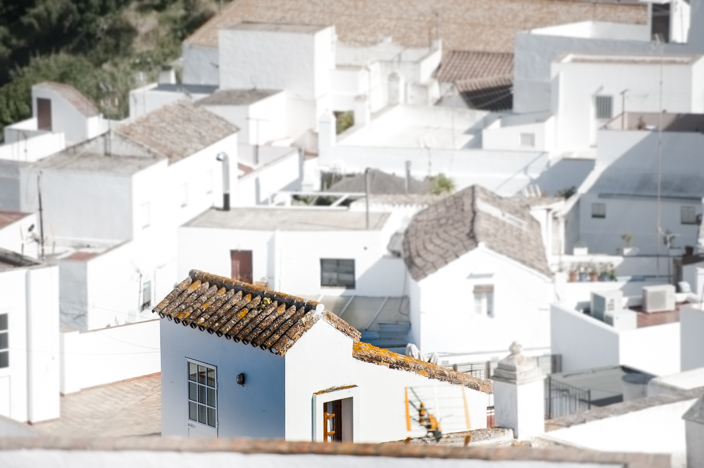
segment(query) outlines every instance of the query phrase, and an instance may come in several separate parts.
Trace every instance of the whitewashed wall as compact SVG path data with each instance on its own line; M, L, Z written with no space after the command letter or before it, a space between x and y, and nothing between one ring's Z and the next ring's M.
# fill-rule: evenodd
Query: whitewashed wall
M274 289L297 295L335 295L344 293L371 296L403 296L405 267L400 259L388 257L386 249L392 230L374 231L286 231L284 224L279 232L264 231L204 228L186 226L179 228L178 277L185 277L194 268L229 277L231 273L230 250L253 250L253 279L257 281L264 280ZM320 288L320 258L355 259L356 287L353 291L341 288Z
M238 136L240 144L264 145L269 142L286 137L288 133L286 114L286 92L280 92L248 105L203 105L206 109L236 125L240 129Z
M32 135L28 138L23 138L23 130L12 131L6 127L5 130L5 144L0 145L0 159L15 161L30 162L34 162L63 150L66 146L65 136L63 132L44 132ZM16 134L17 138L13 141L8 140L8 135Z
M50 89L36 86L32 88L32 107L34 116L38 116L37 105L37 99L42 98L51 100L51 110L52 132L64 132L66 141L73 143L77 143L97 136L107 130L107 122L102 120L102 115L87 117L59 93Z
M486 428L487 394L427 378L411 372L389 369L385 367L356 360L352 356L352 340L325 322L319 322L298 340L286 355L286 440L311 440L313 432L310 401L314 393L334 387L352 385L357 385L359 394L353 400L353 411L358 412L358 426L355 431L355 442L379 442L404 439L405 437L423 435L417 425L413 424L411 433L406 428L405 400L404 391L406 387L417 387L420 393L425 387L427 397L434 392L427 387L434 388L440 401L448 404L453 395L461 402L463 390L468 402L471 429ZM440 402L440 415L443 419L443 431L450 432L467 429L462 408L453 408L454 412L462 411L462 417L454 419L449 418L449 407L444 413ZM432 397L425 404L433 411L438 409Z
M552 299L552 285L549 279L512 260L494 253L482 245L418 282L419 320L412 313L412 328L420 331L420 340L415 343L423 352L460 353L493 352L502 358L513 341L518 341L528 350L537 348L548 349L550 345L550 329L548 305ZM494 285L494 318L475 314L473 289L475 285Z
M159 319L152 316L150 320L142 322L84 332L74 331L64 331L60 333L61 364L60 393L66 395L87 388L160 372L161 367ZM57 375L57 386L59 380Z
M486 150L500 150L551 151L555 145L555 122L554 117L549 117L532 123L526 122L513 125L508 124L504 126L502 121L495 122L492 126L487 128L482 131L482 148ZM534 141L534 146L523 146L521 142L521 136L524 134L533 135ZM536 118L540 119L543 115L541 114Z
M680 371L680 323L675 323L621 331L595 319L571 309L568 305L552 304L551 309L551 350L553 354L562 354L562 372L570 372L602 367L625 365L656 375L669 375Z
M9 326L10 364L8 368L0 369L0 415L19 421L39 422L57 418L60 410L58 389L59 377L59 345L58 341L59 311L58 273L57 268L40 266L31 268L17 268L0 272L0 313L8 313Z
M684 307L680 309L681 355L681 370L686 371L702 367L704 367L704 342L701 338L704 331L704 311L700 309L698 305L694 305L691 307Z
M24 217L0 229L0 247L15 252L23 254L23 255L36 258L38 250L38 244L32 238L28 230L32 224L38 237L39 232L39 226L36 214L26 214Z
M236 206L252 206L271 203L273 195L283 190L295 190L300 189L300 182L303 176L301 159L298 150L294 148L290 153L259 168L248 174L239 177L238 182L236 201Z
M183 72L182 79L183 83L191 84L218 85L220 77L219 66L219 51L217 47L207 47L184 43L182 48L183 60Z
M188 436L188 381L186 357L217 367L218 437L285 438L285 359L268 351L239 343L163 319L160 323L161 333L162 421L162 436ZM236 375L244 372L246 381L243 387L236 383ZM310 404L304 404L305 410L310 411Z

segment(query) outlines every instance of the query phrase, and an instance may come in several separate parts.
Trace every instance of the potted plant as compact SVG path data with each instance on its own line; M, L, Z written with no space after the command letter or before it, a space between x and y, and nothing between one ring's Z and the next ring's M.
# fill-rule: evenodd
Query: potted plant
M625 245L622 249L622 254L625 256L632 255L636 253L636 249L632 246L633 238L633 234L629 231L625 231L621 236L622 240L623 240Z
M590 263L589 268L589 281L594 282L598 281L599 277L599 273L597 268L595 264L594 263Z
M586 282L588 279L588 273L584 265L580 265L579 268L579 281L582 282Z
M610 280L613 281L617 281L616 272L613 264L611 264L610 263L608 272Z
M572 265L569 271L569 276L568 281L571 282L577 282L578 280L578 271L576 266Z
M603 282L611 281L610 280L611 278L609 272L609 267L605 265L602 264L600 268L600 275L599 280Z
M573 255L576 256L584 256L588 255L588 249L585 243L580 240L574 244L573 251Z

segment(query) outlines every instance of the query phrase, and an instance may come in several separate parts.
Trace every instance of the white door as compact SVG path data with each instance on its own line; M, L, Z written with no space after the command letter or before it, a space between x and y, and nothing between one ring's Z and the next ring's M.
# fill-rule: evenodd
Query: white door
M188 419L188 437L217 437L218 433L217 388L217 375L215 366L188 359L187 364L187 371Z

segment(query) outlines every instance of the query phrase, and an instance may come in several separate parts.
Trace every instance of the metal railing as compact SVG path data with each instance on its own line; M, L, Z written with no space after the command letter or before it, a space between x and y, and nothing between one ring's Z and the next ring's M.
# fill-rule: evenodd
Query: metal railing
M563 382L557 381L548 376L544 381L545 389L545 419L551 419L557 417L578 413L584 411L589 410L591 406L591 391L572 386Z
M499 361L482 361L480 362L458 363L451 366L454 370L471 375L478 378L487 379L493 375L493 371L496 367ZM551 355L546 355L532 357L545 376L554 373L560 373L562 370L562 360L560 354Z

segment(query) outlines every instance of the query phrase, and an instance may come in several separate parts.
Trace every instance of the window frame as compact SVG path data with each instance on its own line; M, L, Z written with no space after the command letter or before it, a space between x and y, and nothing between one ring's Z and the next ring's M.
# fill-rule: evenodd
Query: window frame
M521 147L534 148L535 146L535 133L527 132L523 132L525 133L520 133L520 145Z
M9 313L5 312L0 313L0 369L6 369L10 367L9 342ZM2 341L3 341L2 337L6 337L6 342L3 346Z
M680 211L680 224L685 225L697 225L697 212L695 206L687 205L682 205ZM685 216L685 210L690 211L691 209L691 220L689 219L689 215Z
M217 366L189 358L186 358L186 403L187 421L200 424L204 426L213 428L217 430L219 421L218 414L218 389ZM199 380L200 372L200 367L205 368L206 373L202 384ZM191 366L196 366L196 380L191 380ZM213 370L213 386L208 383L210 370ZM196 388L194 400L191 399L191 394L192 384ZM206 422L200 421L201 407L204 408L203 416ZM210 424L211 413L207 410L213 410L214 424ZM203 399L205 401L200 401L201 388L204 388ZM208 390L213 389L212 397ZM195 408L195 413L192 412L192 408ZM214 405L209 404L213 401Z
M152 290L152 279L148 279L141 282L141 298L140 311L144 311L150 308L152 304L153 291ZM145 297L145 289L148 289L148 297Z
M592 203L591 210L591 218L596 219L605 219L606 217L606 204L604 203ZM600 211L597 209L595 209L599 206L603 208L604 209Z
M320 258L320 284L321 288L335 288L356 289L356 263L355 259L335 258ZM341 280L340 275L349 274L349 271L340 271L342 264L341 262L351 262L351 272L352 278L351 282L347 281ZM330 262L335 262L336 267L334 272L325 269L323 264L327 263L330 264ZM332 274L336 275L335 278L332 282L328 276Z
M478 284L474 286L473 292L474 314L476 316L484 316L492 318L495 317L495 303L494 298L495 296L494 285L490 284Z

